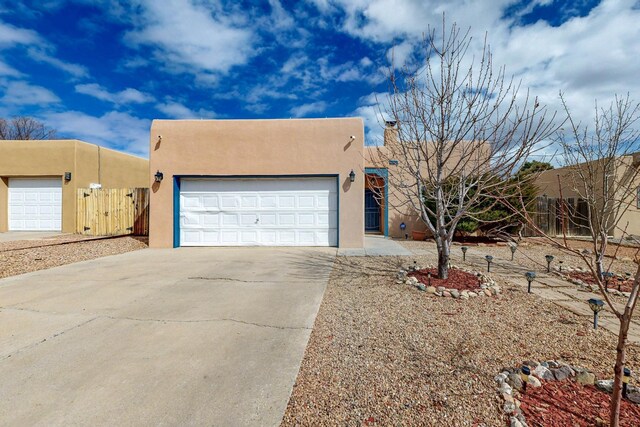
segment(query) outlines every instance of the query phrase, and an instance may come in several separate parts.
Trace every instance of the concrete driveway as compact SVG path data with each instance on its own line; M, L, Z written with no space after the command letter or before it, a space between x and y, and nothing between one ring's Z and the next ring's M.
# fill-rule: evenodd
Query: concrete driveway
M49 238L58 236L63 234L59 232L38 232L20 231L18 232L10 231L8 232L0 232L0 242L6 242L24 240L35 240Z
M174 250L145 250L74 264L0 280L0 425L278 425L285 410L334 260L336 249L212 248L181 248Z

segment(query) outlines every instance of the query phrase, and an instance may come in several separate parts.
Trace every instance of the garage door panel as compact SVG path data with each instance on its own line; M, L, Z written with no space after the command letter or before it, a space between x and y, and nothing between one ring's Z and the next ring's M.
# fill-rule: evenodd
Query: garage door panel
M265 208L273 208L277 207L277 197L275 196L267 196L261 195L260 197L259 195L260 203L260 207L264 209Z
M14 231L61 231L62 215L62 187L60 178L9 178L8 200L9 230Z
M335 179L329 178L301 179L240 179L236 180L214 179L186 179L181 182L180 206L181 246L208 246L212 245L233 246L251 245L314 246L328 246L337 244L337 196ZM203 233L209 231L220 232L206 238ZM185 203L196 198L198 203ZM196 212L198 220L191 219ZM199 234L192 233L197 229Z
M278 214L278 225L288 227L292 227L296 225L295 222L295 215L290 213L286 214Z
M277 207L279 208L288 209L286 208L294 209L296 206L295 201L295 197L291 195L285 195L287 196L282 196L278 197L278 203Z

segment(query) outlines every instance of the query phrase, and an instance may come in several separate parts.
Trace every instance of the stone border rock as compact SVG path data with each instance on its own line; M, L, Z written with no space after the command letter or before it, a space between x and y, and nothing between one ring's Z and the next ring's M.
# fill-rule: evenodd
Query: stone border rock
M572 378L577 382L584 385L594 385L601 390L611 393L613 388L613 380L596 380L595 374L584 368L568 364L561 361L550 360L545 362L525 361L522 365L528 366L531 371L527 381L527 387L542 387L540 380L553 381L560 381ZM526 419L520 408L520 402L517 398L523 386L523 381L520 375L520 367L515 368L503 368L499 374L493 378L498 384L498 392L503 402L503 412L509 417L510 427L527 427ZM640 404L640 388L629 385L627 399L636 404Z
M586 268L580 267L572 268L574 267L563 267L562 271L560 271L559 267L554 267L554 271L559 274L562 279L567 281L578 286L578 291L589 292L600 292L600 288L596 285L592 285L583 281L579 279L575 279L564 273L576 272L583 273L590 273ZM623 296L628 298L630 294L629 292L618 291L617 289L612 289L611 286L608 290L608 293L618 296ZM624 276L619 275L614 275L618 279Z
M472 298L488 296L487 297L495 296L501 293L501 289L492 278L480 272L466 269L455 265L451 265L450 269L454 269L475 275L479 278L480 286L477 291L450 289L441 286L437 287L431 286L426 286L418 281L416 277L407 275L411 272L434 268L433 266L421 267L413 266L399 269L396 278L396 284L404 284L416 287L419 290L435 296L466 300Z

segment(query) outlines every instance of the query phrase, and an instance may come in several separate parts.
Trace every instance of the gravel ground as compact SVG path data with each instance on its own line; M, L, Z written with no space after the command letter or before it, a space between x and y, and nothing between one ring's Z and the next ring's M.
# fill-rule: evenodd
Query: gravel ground
M12 276L72 263L137 250L147 247L147 238L125 236L116 238L97 240L87 240L82 236L76 236L72 235L49 239L7 242L0 244L0 278ZM63 242L73 242L60 245Z
M433 263L433 259L417 256L402 260L396 257L354 258L338 257L321 306L282 425L369 425L504 426L507 420L502 415L493 377L504 367L518 365L524 360L560 360L592 369L600 377L607 377L615 357L615 337L606 330L593 330L590 323L544 300L498 280L505 292L497 297L462 300L433 297L406 285L395 285L395 274L401 262L408 263L415 258L422 265ZM640 370L640 350L636 347L629 347L629 364L633 370Z

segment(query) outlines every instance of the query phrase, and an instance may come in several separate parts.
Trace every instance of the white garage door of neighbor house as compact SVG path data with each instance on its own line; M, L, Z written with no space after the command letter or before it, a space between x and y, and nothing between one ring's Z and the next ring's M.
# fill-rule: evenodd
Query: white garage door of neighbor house
M8 185L8 230L13 231L61 231L62 213L62 190L60 178L10 178Z
M333 178L280 178L276 179L182 179L180 186L180 246L337 246L337 180Z

